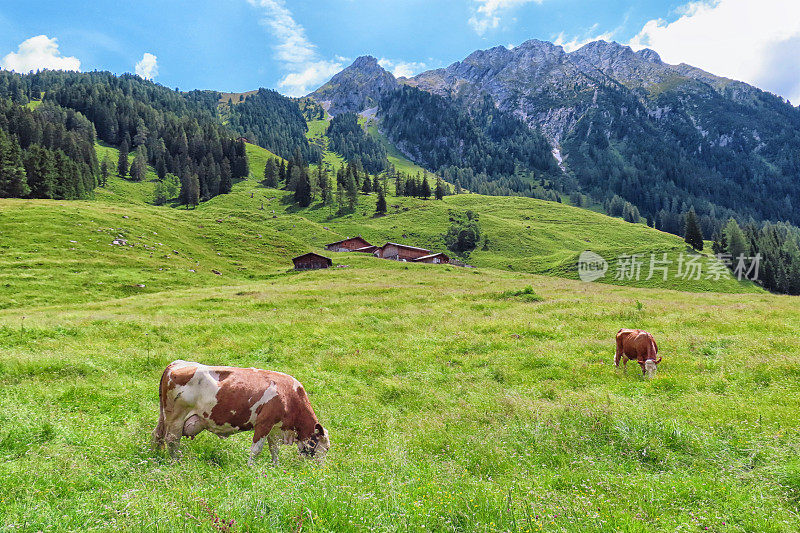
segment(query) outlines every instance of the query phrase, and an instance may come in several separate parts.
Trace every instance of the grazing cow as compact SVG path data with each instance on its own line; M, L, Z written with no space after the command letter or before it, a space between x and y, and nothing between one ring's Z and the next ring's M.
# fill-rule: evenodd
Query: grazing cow
M283 373L258 369L221 366L210 366L178 360L168 365L162 375L159 388L160 414L157 426L153 433L153 445L161 449L165 441L172 457L176 458L180 437L193 438L205 429L222 438L241 431L255 431L248 464L252 466L267 440L273 462L278 465L278 443L291 444L296 442L301 456L322 461L330 446L328 432L320 425L303 387L296 379Z
M655 377L657 369L657 365L661 362L661 357L658 357L658 348L652 334L642 330L634 329L620 329L616 335L616 343L615 364L618 368L622 358L624 370L628 360L636 360L640 365L642 369L643 375L649 378Z

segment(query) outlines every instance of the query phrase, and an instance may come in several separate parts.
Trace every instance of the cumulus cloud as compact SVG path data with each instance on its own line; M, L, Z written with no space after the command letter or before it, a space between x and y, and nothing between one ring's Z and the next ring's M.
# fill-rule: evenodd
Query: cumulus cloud
M12 52L6 55L0 63L0 68L11 70L21 73L44 69L80 71L80 60L75 57L66 57L61 55L56 38L50 38L45 35L38 35L22 42L18 47L17 52Z
M521 5L533 2L539 3L543 0L472 0L474 5L472 15L468 20L469 23L478 35L484 35L487 31L496 29L499 27L502 16L512 9Z
M383 68L391 72L396 77L411 77L425 70L427 67L426 63L422 62L417 62L397 61L384 58L381 58L378 62Z
M582 36L574 36L571 38L567 37L564 32L559 33L559 34L553 42L557 45L562 46L566 52L571 52L580 48L589 43L599 40L611 41L618 30L609 31L604 33L596 34L598 25L594 25L591 30Z
M274 47L276 59L283 63L288 72L278 83L279 87L290 96L303 96L344 67L340 60L328 60L320 57L314 44L309 41L304 27L297 22L284 0L248 0L250 4L263 10L264 15L261 22L278 41Z
M652 48L668 63L687 63L715 74L747 82L786 97L796 104L800 102L800 64L797 60L800 55L800 2L781 0L707 0L688 3L680 8L678 20L671 22L660 19L649 20L629 44L633 49Z
M135 73L145 79L149 79L151 80L158 75L158 69L157 56L150 53L144 53L142 58L135 66Z

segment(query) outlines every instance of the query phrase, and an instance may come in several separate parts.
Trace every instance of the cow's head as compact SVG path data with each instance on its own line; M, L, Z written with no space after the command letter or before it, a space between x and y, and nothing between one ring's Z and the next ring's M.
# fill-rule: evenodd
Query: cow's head
M655 378L657 370L657 366L661 361L660 356L657 360L649 359L645 361L643 369L644 375L648 378Z
M330 447L329 433L319 424L316 424L314 433L307 439L297 442L299 453L304 457L322 462Z

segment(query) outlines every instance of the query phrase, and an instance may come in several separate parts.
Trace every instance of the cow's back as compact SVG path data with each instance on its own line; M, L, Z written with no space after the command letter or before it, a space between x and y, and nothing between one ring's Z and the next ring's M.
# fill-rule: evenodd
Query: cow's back
M648 332L636 329L622 329L617 334L617 344L623 354L628 358L643 361L647 359L655 359L657 352L657 348L654 337Z

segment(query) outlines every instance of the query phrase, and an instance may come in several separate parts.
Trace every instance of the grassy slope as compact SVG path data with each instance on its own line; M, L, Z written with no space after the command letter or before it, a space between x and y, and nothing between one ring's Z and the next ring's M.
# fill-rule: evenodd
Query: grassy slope
M215 198L192 211L149 205L155 178L151 171L144 183L134 183L111 176L108 188L96 190L96 201L62 202L31 200L0 200L2 233L23 237L2 242L3 253L0 259L0 307L19 307L33 303L86 301L209 284L214 285L267 278L285 272L292 256L309 250L322 251L326 243L359 233L372 242L398 241L442 251L451 213L472 210L480 214L481 227L490 240L488 252L478 248L467 260L475 266L575 277L578 253L588 248L613 261L607 277L615 275L613 259L621 253L669 253L673 260L685 247L679 238L641 226L556 203L524 198L483 197L478 195L449 196L443 202L389 197L389 215L374 218L375 196L362 196L355 213L337 217L334 209L317 204L302 210L293 205L288 192L264 188L253 179L237 183L232 194ZM645 280L648 265L644 265L642 279L634 285L674 288L683 290L736 292L757 290L750 284L710 280L688 281L674 278ZM268 152L248 144L252 176L261 176ZM98 147L102 159L107 151L111 161L116 161L117 151L109 147ZM132 246L123 247L110 245L120 235ZM339 254L334 260L349 263L351 256Z
M429 529L477 531L676 531L796 531L800 436L796 399L800 390L800 316L795 298L766 295L709 295L610 286L504 272L404 264L351 256L351 268L286 275L258 282L229 281L229 286L163 292L84 304L24 309L24 331L17 310L0 311L0 522L8 529L213 531L213 516L235 521L236 531L281 530L340 531ZM183 462L174 465L147 447L157 416L157 382L164 365L175 358L280 369L302 380L321 420L331 432L334 445L323 469L297 460L290 447L282 449L282 467L274 470L263 455L256 469L247 469L248 435L221 440L207 433L183 444ZM646 383L633 370L625 377L612 369L613 335L619 326L638 326L656 332L664 359L658 379ZM499 294L531 284L545 300L537 303ZM781 353L780 359L764 360L764 353Z

